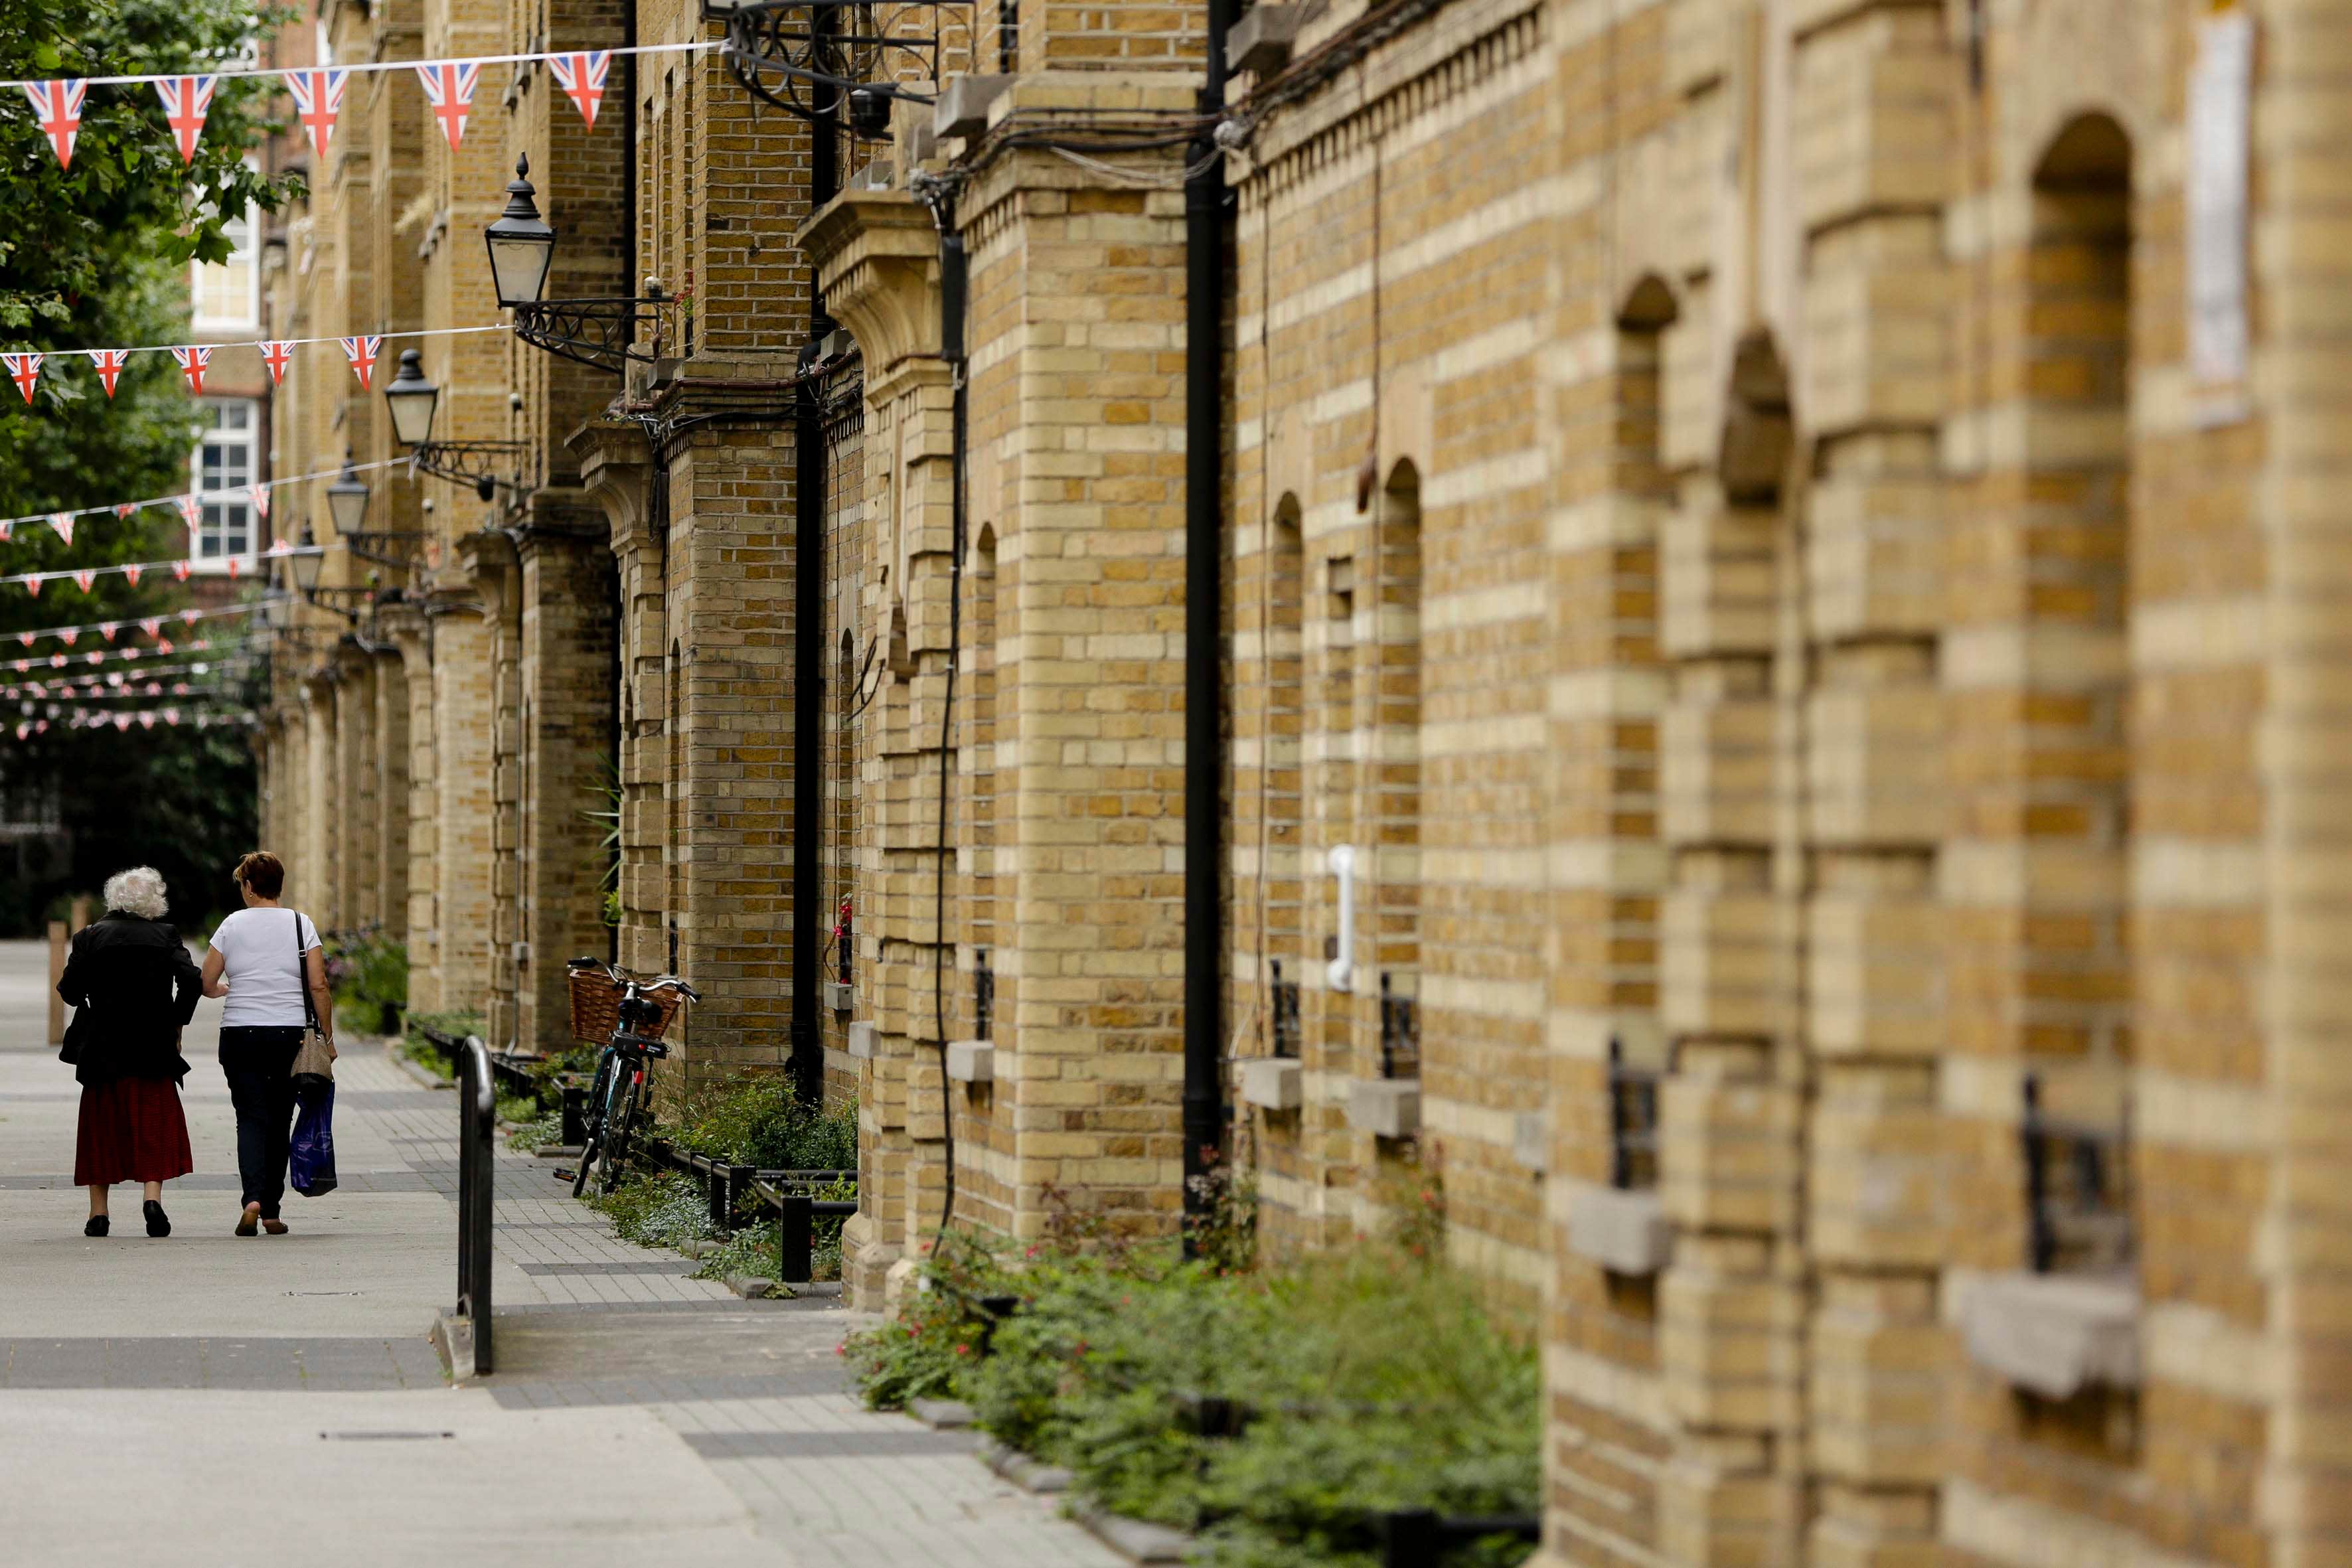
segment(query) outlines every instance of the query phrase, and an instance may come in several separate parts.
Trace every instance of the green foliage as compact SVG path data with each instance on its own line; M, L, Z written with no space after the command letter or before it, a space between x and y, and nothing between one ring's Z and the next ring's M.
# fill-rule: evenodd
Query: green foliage
M425 1037L425 1030L429 1028L446 1037L458 1038L481 1033L485 1021L479 1013L451 1011L433 1013L410 1013L404 1016L404 1032L400 1049L402 1054L445 1080L453 1077L449 1059Z
M635 1173L612 1194L588 1200L613 1220L615 1231L623 1239L640 1246L675 1248L683 1241L707 1239L713 1236L701 1190L698 1183L674 1173Z
M255 205L274 210L300 187L296 177L267 178L244 161L272 108L273 82L220 81L193 165L183 163L151 87L91 86L71 167L62 169L25 104L0 117L0 207L11 219L0 239L0 346L49 353L31 406L13 396L0 405L0 516L74 509L184 489L197 412L172 360L162 353L132 355L108 400L79 348L184 342L188 261L226 258L226 224ZM6 815L20 821L56 812L63 863L21 867L0 879L0 934L26 934L28 916L58 890L94 887L123 866L149 863L164 874L176 922L192 931L236 901L226 873L256 838L255 770L247 741L233 731L72 729L54 721L49 731L12 744L0 766ZM258 11L249 0L0 0L0 78L51 79L150 71L201 71L234 59L258 33L291 14ZM177 522L154 510L83 518L71 546L45 530L22 530L8 548L9 571L54 570L167 558L179 552ZM0 633L161 614L184 604L187 591L160 573L132 585L118 574L98 578L88 593L55 580L38 595L0 594ZM189 681L214 700L236 699L217 668ZM63 718L29 704L5 719ZM219 649L192 657L218 666Z
M857 1167L856 1106L807 1107L794 1097L787 1079L771 1072L720 1080L693 1093L683 1107L677 1126L663 1133L682 1148L729 1162L773 1170L846 1170Z
M542 1110L538 1101L517 1097L510 1100L502 1098L499 1102L499 1117L514 1124L508 1146L520 1152L534 1153L562 1142L562 1115L560 1108Z
M409 962L404 945L373 925L354 931L328 932L324 938L326 973L339 1011L349 1008L362 1029L372 1030L378 1026L383 1004L406 1005L408 991Z
M982 1426L1009 1445L1071 1468L1078 1493L1109 1510L1201 1531L1202 1560L1233 1568L1378 1563L1380 1514L1419 1506L1453 1513L1534 1512L1539 1500L1541 1409L1539 1364L1522 1325L1497 1319L1429 1240L1443 1200L1434 1179L1414 1181L1392 1236L1254 1273L1230 1268L1230 1258L1179 1260L1171 1247L1040 1244L1015 1255L957 1237L926 1268L926 1287L897 1321L853 1337L844 1347L868 1402L883 1406L929 1394L971 1400ZM1202 1396L1236 1401L1252 1415L1241 1436L1202 1436L1192 1413ZM1522 1561L1527 1545L1494 1541L1448 1560L1484 1568ZM996 1328L982 1358L983 1297L1016 1295L1021 1307ZM1238 1185L1222 1235L1245 1235Z
M582 812L583 819L597 826L601 835L591 853L590 867L597 872L601 917L607 927L618 927L621 920L620 883L623 809L626 800L616 761L609 754L600 759L597 782L586 787L585 792L595 803L595 809Z

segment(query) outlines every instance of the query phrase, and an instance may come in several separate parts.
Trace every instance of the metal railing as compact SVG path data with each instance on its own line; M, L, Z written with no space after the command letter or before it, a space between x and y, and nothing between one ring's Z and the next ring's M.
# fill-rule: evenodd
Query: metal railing
M814 1189L857 1182L856 1170L766 1169L728 1162L681 1148L662 1139L640 1142L636 1152L646 1163L698 1180L703 1184L707 1219L715 1232L727 1237L740 1228L736 1216L746 1208L772 1213L776 1216L779 1278L786 1284L807 1284L813 1278L816 1217L848 1217L859 1210L856 1201L816 1198Z
M1451 1551L1496 1536L1508 1536L1531 1542L1540 1541L1540 1519L1538 1515L1444 1516L1428 1510L1396 1510L1382 1516L1382 1568L1436 1568Z
M2114 1272L2128 1268L2135 1256L2126 1126L2097 1127L2051 1116L2042 1110L2041 1081L2029 1074L2022 1082L2023 1113L2021 1128L2028 1210L2028 1261L2033 1272Z
M1621 1041L1612 1037L1610 1046L1608 1080L1611 1123L1611 1185L1621 1190L1647 1190L1657 1185L1658 1109L1658 1072L1627 1065Z
M1418 1078L1420 1063L1420 1021L1415 999L1394 993L1391 973L1382 972L1380 978L1380 1047L1381 1075L1384 1079Z
M1282 962L1275 959L1271 963L1270 1006L1274 1055L1278 1058L1296 1059L1299 1057L1302 1038L1299 982L1284 978Z
M478 1037L467 1037L458 1055L459 1150L458 1237L457 1314L469 1322L473 1336L473 1369L478 1374L493 1371L493 1291L494 1179L497 1114L490 1055Z

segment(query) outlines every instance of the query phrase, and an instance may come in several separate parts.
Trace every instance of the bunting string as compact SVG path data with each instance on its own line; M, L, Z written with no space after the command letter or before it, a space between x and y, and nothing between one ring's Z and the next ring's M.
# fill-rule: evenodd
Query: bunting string
M297 347L331 342L341 345L363 390L372 390L371 374L384 342L393 341L509 331L503 324L425 329L357 336L337 335L279 340L234 339L193 345L135 345L127 347L0 353L0 363L27 405L31 405L46 362L80 358L89 361L110 400L129 355L139 353L169 353L185 375L191 392L201 395L213 355L221 349L251 347L258 352L274 384L282 384Z
M89 86L153 87L163 108L166 122L185 162L192 163L215 94L221 81L276 79L294 102L297 121L323 160L352 74L392 70L413 70L452 150L459 146L484 66L543 62L593 131L614 56L702 53L725 47L719 39L581 51L542 51L416 61L369 61L342 66L236 69L200 74L163 73L0 80L0 90L14 89L24 98L62 166L70 167Z
M40 640L58 640L70 648L84 636L96 635L110 644L122 635L160 637L168 624L193 625L205 620L252 614L264 607L264 600L208 608L189 608L146 616L75 626L32 628L0 634L0 647L11 639L28 648Z
M172 507L186 514L192 503L196 507L225 502L251 501L265 518L268 514L272 493L295 485L339 478L342 470L340 466L241 487L212 491L194 491L50 512L0 518L0 542L5 542L17 526L51 526L57 518L77 519L110 512L121 518L150 507ZM410 459L405 458L351 465L353 474L411 467ZM70 527L60 534L70 543Z

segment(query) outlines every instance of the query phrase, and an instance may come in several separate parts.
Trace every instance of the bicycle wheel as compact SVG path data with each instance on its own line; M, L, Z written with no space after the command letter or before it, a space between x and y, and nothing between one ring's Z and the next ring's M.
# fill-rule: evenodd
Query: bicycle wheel
M638 1066L615 1081L613 1111L608 1117L602 1187L607 1196L615 1191L625 1173L632 1143L642 1112L645 1070Z
M616 1055L608 1048L602 1058L587 1101L587 1117L582 1150L573 1173L572 1195L576 1198L583 1196L587 1187L591 1168L599 1157L606 1134L606 1103L617 1065Z

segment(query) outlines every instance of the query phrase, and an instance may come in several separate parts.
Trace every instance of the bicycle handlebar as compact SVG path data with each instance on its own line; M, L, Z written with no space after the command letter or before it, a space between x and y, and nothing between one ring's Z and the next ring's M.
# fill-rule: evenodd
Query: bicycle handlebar
M642 992L650 992L669 989L675 990L688 1000L698 1002L701 998L689 984L674 975L662 975L651 980L636 980L616 966L582 955L568 961L566 967L571 970L591 970L600 972L615 984Z

